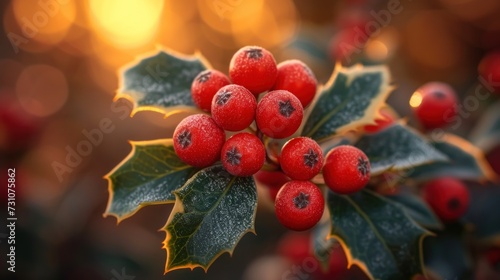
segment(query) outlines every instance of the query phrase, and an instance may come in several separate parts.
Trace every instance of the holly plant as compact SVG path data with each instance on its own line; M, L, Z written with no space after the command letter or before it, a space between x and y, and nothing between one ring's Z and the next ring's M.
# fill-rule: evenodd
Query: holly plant
M494 176L481 153L466 140L450 134L432 140L425 131L444 126L442 111L454 118L455 92L443 84L426 85L416 92L410 102L424 128L419 130L410 127L387 105L386 100L393 89L389 72L385 66L354 66L345 68L338 65L326 85L319 85L312 70L300 60L289 60L277 64L269 50L255 46L248 46L237 51L230 62L228 75L211 68L201 55L183 56L162 50L125 68L121 76L121 86L116 97L129 99L134 105L133 113L144 110L151 110L169 116L178 112L191 113L178 124L171 139L131 142L132 152L105 177L109 182L109 201L105 214L115 216L119 222L133 215L144 206L173 203L173 208L162 230L167 234L163 245L167 253L165 273L176 269L202 267L205 271L224 252L232 253L241 237L249 232L255 233L254 225L258 201L256 178L260 186L277 189L275 200L276 217L284 227L297 231L309 230L314 227L323 230L310 230L314 240L334 240L341 245L347 256L349 266L356 264L372 279L409 279L416 275L426 275L423 262L423 240L448 222L460 219L470 202L468 190L460 180L493 180ZM318 260L328 264L329 242L314 242ZM402 181L425 184L409 191L398 191Z

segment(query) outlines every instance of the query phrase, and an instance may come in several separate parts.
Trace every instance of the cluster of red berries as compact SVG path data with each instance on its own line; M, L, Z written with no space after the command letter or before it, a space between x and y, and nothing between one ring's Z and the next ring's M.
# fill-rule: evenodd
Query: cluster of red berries
M207 70L202 72L194 79L191 89L193 100L197 106L212 115L200 114L189 116L179 123L173 134L174 149L181 160L193 166L203 168L211 165L220 160L224 168L231 174L237 176L250 176L257 173L266 162L266 149L261 139L254 134L239 131L246 129L255 121L258 133L271 138L282 139L292 136L302 123L304 107L308 106L315 97L317 82L311 70L303 63L297 60L288 60L277 65L271 53L263 48L251 46L242 48L234 54L229 67L229 77L216 70ZM256 179L263 181L269 180L278 190L275 201L276 214L281 223L290 229L299 230L309 229L319 221L324 211L324 197L318 186L310 181L323 170L324 182L335 192L345 194L357 191L366 185L370 177L370 165L365 153L352 146L340 146L329 152L324 160L321 147L314 140L306 137L296 137L289 140L282 148L279 158L280 171L257 174ZM225 131L238 132L226 140Z
M366 155L358 148L348 145L339 146L328 152L324 160L320 146L312 139L305 137L298 137L290 140L283 146L280 156L280 163L283 174L277 175L282 171L276 171L268 175L269 179L261 175L255 177L262 183L273 182L273 178L288 178L292 179L281 186L275 198L275 209L278 220L285 226L294 230L306 230L316 225L323 215L324 207L324 196L318 187L310 181L322 170L324 181L328 188L339 194L350 194L358 191L365 187L370 178L370 164Z
M288 60L277 65L273 55L263 47L249 46L241 49L234 54L229 67L229 77L219 71L211 69L201 72L194 80L191 87L193 101L201 109L212 115L199 114L186 117L176 128L174 134L174 148L180 159L189 164L200 168L209 166L220 160L227 171L236 176L249 176L255 174L264 165L266 150L260 138L248 132L239 132L247 128L255 121L259 131L268 137L277 138L286 138L296 132L302 122L303 108L311 102L315 95L317 82L311 70L303 63L297 60ZM225 131L238 132L231 137L226 141Z
M200 114L187 117L177 127L174 133L174 148L180 159L189 164L200 168L212 165L220 158L226 170L230 173L237 176L250 176L260 170L265 160L265 149L261 140L255 135L244 132L240 132L225 140L225 131L240 131L246 129L255 121L259 131L268 137L277 138L287 138L297 131L303 119L303 108L311 102L316 92L317 82L311 70L303 63L297 60L288 60L277 65L275 59L269 51L260 47L251 46L242 48L234 54L229 67L229 77L216 70L207 70L200 73L193 81L191 89L193 100L198 107L210 113L211 116ZM264 92L266 93L257 103L257 99Z

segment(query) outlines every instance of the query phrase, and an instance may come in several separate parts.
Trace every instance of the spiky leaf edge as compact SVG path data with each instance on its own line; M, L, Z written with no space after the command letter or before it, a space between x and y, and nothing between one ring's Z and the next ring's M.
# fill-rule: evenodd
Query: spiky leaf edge
M353 264L359 266L362 271L372 280L376 280L370 272L365 263L360 260L353 257L349 248L341 237L337 235L328 233L327 239L334 238L342 247L346 256L348 264L347 268L350 269ZM420 260L422 271L424 272L424 276L426 276L426 271L424 263L423 248L423 242L425 237L431 236L435 236L435 234L422 227L416 223L403 209L403 215L407 217L410 221L419 227L426 231L420 236L419 241ZM384 197L380 196L383 200L389 200ZM331 223L330 228L330 233L333 226ZM365 190L372 193L376 195L376 194L368 190ZM388 201L389 204L394 202ZM328 215L332 215L332 213L328 213Z
M341 72L349 76L348 83L351 83L354 78L363 74L381 72L382 74L382 80L379 92L381 92L372 102L365 111L364 117L338 128L333 135L331 135L322 139L318 139L318 142L323 142L337 135L345 133L349 131L358 131L360 126L369 125L376 125L376 120L384 119L384 116L380 112L381 108L388 106L386 102L389 95L396 86L389 85L390 79L390 73L387 67L382 65L376 66L364 66L360 64L357 64L350 67L343 67L340 63L336 63L334 70L326 84L319 86L314 99L305 112L302 124L298 131L300 131L299 135L303 135L303 129L312 111L325 89L331 87L335 81L337 76ZM348 75L354 73L353 77Z
M178 266L168 269L167 265L169 262L170 255L168 245L169 240L170 242L171 236L166 229L170 223L176 213L184 213L184 208L181 200L176 192L173 192L176 198L174 206L166 223L159 231L165 231L166 237L163 243L162 249L166 250L167 256L166 264L165 266L164 275L171 271L188 268L192 271L193 270L198 267L202 268L206 273L211 265L222 255L227 252L231 257L234 251L234 250L241 239L248 233L252 233L257 236L255 229L255 221L257 209L256 206L254 210L252 224L252 228L242 233L240 237L235 244L237 244L231 249L227 250L223 250L213 258L213 259L206 267L201 265L195 264L191 264L182 266ZM195 175L187 181L181 189L185 187L193 180ZM257 196L257 204L258 202L258 194ZM235 181L235 178L231 179Z
M161 106L140 106L136 101L135 96L143 93L132 91L124 91L124 75L127 70L136 66L143 60L159 54L161 52L165 52L171 55L174 55L179 58L189 60L199 59L203 65L205 65L206 69L213 69L213 68L207 59L202 55L200 51L195 51L194 55L186 55L164 47L156 46L156 50L136 56L136 58L131 62L121 67L117 72L119 79L119 86L113 99L114 102L122 98L127 100L133 104L133 108L129 116L132 117L137 113L143 111L150 111L160 113L164 115L164 119L172 115L183 112L196 113L201 113L204 112L194 107L178 105L166 108Z
M113 183L110 177L113 174L124 164L130 160L134 156L136 151L136 147L139 142L142 145L154 145L156 144L167 145L171 142L173 146L173 139L158 139L160 140L138 141L128 141L132 148L131 152L117 165L109 172L102 178L106 179L108 182L108 200L105 212L103 213L103 217L114 216L117 220L117 224L130 217L137 213L141 209L146 206L155 205L170 204L176 202L173 200L167 200L163 202L158 202L142 203L132 212L128 214L121 216L109 211L113 200L114 192L112 187Z

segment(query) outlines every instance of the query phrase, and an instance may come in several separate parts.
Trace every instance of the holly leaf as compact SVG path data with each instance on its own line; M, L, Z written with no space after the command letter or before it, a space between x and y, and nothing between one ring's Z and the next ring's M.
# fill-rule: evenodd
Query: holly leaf
M319 96L313 105L302 131L302 135L310 137L318 141L322 141L331 136L351 130L363 125L374 124L377 117L379 109L385 106L385 101L392 89L389 85L389 73L386 67L380 66L362 67L358 66L354 66L349 68L343 68L333 73L328 83L319 90Z
M172 203L176 200L172 192L182 186L196 171L196 169L182 162L177 156L173 148L173 141L170 139L159 140L134 142L130 142L132 146L132 150L130 154L108 174L104 176L108 181L109 198L107 208L104 216L112 215L116 217L119 222L124 219L131 216L144 206L156 204Z
M200 54L196 54L192 56L186 56L167 51L161 50L151 56L145 56L121 69L120 86L114 99L125 98L131 101L134 107L132 115L139 111L147 110L160 112L168 116L180 111L198 111L195 107L190 91L192 80L202 71L210 67Z
M338 240L342 245L348 258L349 266L356 263L373 279L410 279L417 274L423 274L423 259L421 246L424 237L430 235L428 231L416 224L398 204L367 190L364 190L352 195L339 195L329 191L327 197L327 206L329 210L332 224L330 236Z
M322 269L326 271L328 269L330 256L334 246L338 245L338 242L333 238L328 238L331 228L330 222L326 221L327 222L321 222L313 228L312 234L313 242L313 251L316 258L322 266Z
M422 226L428 228L437 229L441 229L443 226L439 219L435 216L433 212L425 202L418 196L408 192L401 192L394 195L390 195L384 196L388 199L400 205L407 214L416 222Z
M445 134L440 140L433 142L432 145L443 154L444 154L449 158L449 162L435 162L430 164L417 167L410 172L410 177L414 179L423 181L438 177L446 176L450 176L462 179L477 180L496 180L496 176L480 150L467 141L455 135L449 134Z
M500 101L499 101L489 107L479 120L471 133L470 137L471 141L475 146L479 147L482 151L487 152L489 151L498 145L500 145L500 114L498 113L500 110Z
M257 191L252 177L235 177L231 175L220 166L214 166L198 171L181 189L175 191L176 201L167 223L163 229L166 233L166 238L164 242L164 247L167 251L167 257L165 273L176 269L201 267L206 271L216 258L225 252L232 254L234 248L243 235L248 232L254 232L254 222L257 203Z
M363 136L356 144L359 149L363 150L370 160L371 168L371 175L377 175L389 170L394 171L408 169L417 166L439 161L442 162L447 162L447 157L435 148L422 136L415 131L408 127L400 124L396 124L378 133Z

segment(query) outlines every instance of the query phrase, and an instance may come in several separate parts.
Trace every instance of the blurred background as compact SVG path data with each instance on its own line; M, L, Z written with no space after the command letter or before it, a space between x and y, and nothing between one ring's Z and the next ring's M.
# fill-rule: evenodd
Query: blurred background
M3 179L8 168L16 168L17 192L17 261L15 277L5 272L6 228L0 228L1 279L203 279L281 279L282 271L291 267L289 262L276 260L278 240L288 232L277 223L270 203L263 199L258 212L256 228L258 235L246 234L231 258L226 254L216 261L207 273L200 269L174 271L163 277L165 251L160 247L165 235L157 230L167 221L171 205L146 207L117 226L114 217L102 218L108 198L107 182L102 178L130 152L129 140L147 140L171 137L175 125L183 116L177 115L165 120L161 114L142 111L130 119L132 105L126 100L113 101L119 82L118 70L141 54L164 48L187 54L201 52L215 68L227 73L230 59L235 51L244 45L260 45L272 51L278 62L292 58L301 59L309 65L320 82L327 82L336 63L388 64L397 87L388 101L402 117L410 116L409 97L421 84L434 80L448 82L462 98L472 92L478 84L478 65L484 55L500 47L500 1L494 0L391 0L296 1L288 0L198 0L194 1L154 0L13 0L0 2L1 25L0 58L0 168ZM100 129L103 120L113 127L101 140L83 147L88 134ZM482 112L476 109L454 133L466 136ZM78 148L85 150L85 154L67 159ZM6 190L2 187L2 205L6 203ZM486 107L491 100L480 105Z

